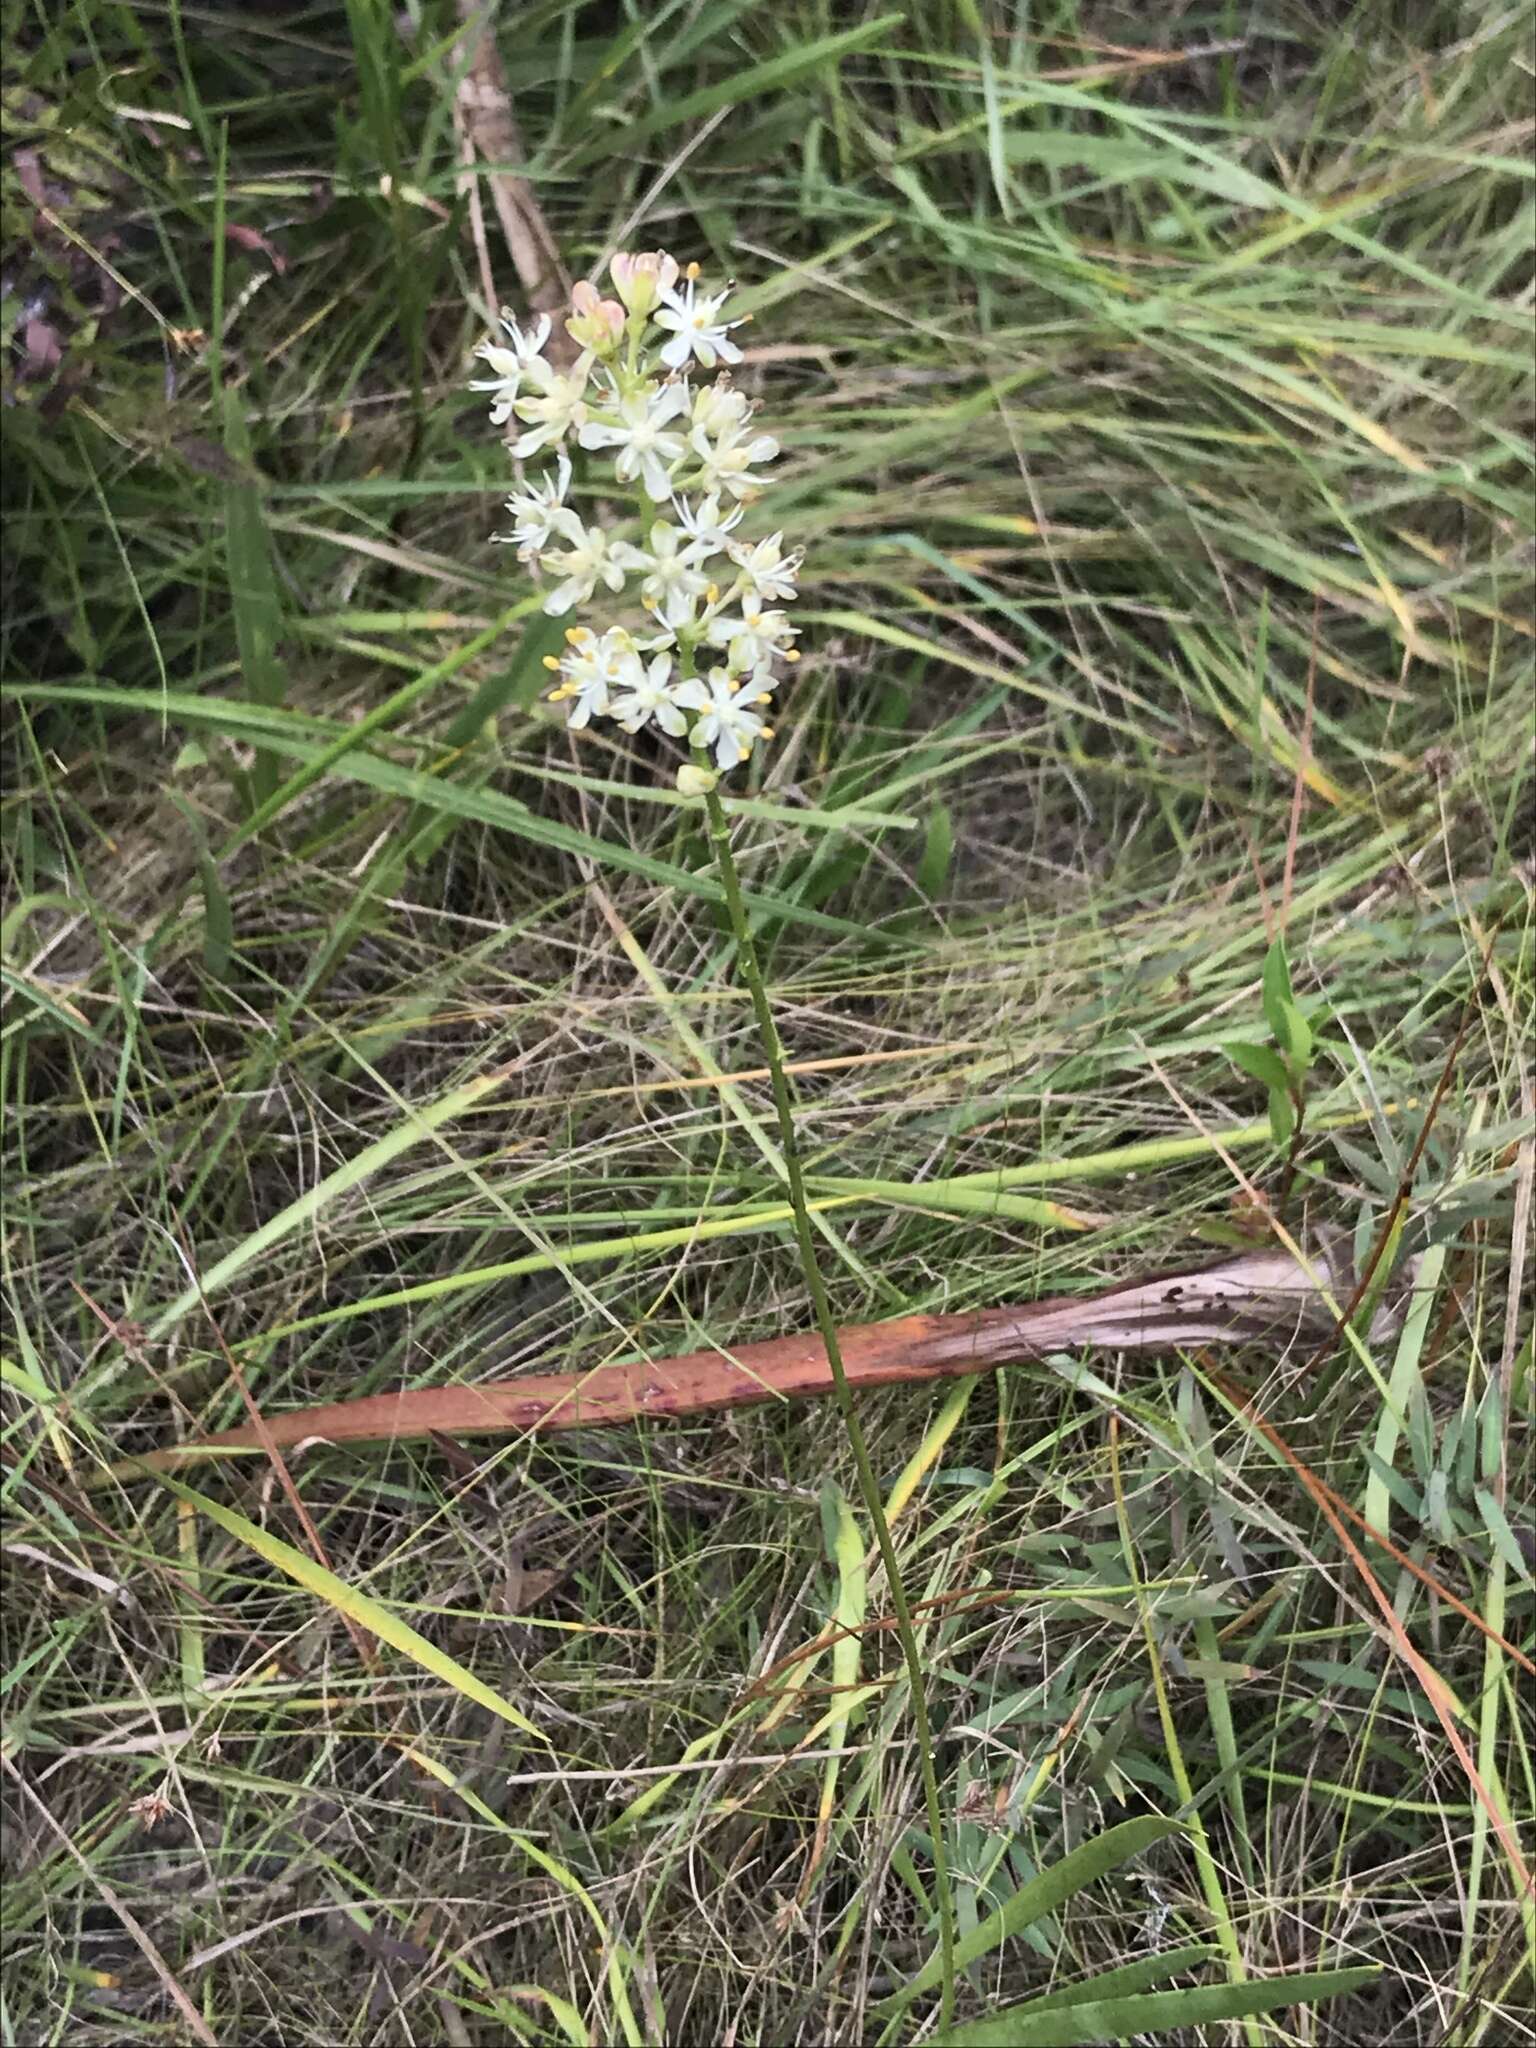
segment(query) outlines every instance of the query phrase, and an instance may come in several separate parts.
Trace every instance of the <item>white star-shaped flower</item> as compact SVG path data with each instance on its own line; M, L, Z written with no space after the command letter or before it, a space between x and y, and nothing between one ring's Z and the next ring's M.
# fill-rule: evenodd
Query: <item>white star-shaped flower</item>
M680 528L658 520L650 527L648 552L644 559L646 573L640 589L643 598L665 624L674 629L692 619L694 601L710 588L710 578L697 567L701 555L697 544Z
M568 724L575 729L586 727L594 715L605 715L608 711L612 678L606 634L600 638L585 628L573 628L567 634L567 649L556 665L562 681L552 695L553 701L569 701Z
M672 662L666 654L657 654L623 695L612 698L610 705L611 714L629 733L635 733L651 721L664 732L679 738L687 731L687 719L670 685Z
M491 341L482 342L473 353L493 372L491 378L471 381L469 390L494 394L490 417L491 425L503 425L512 414L513 405L532 361L538 359L552 329L548 316L542 316L526 333L509 313L502 312L502 324L513 344L508 348Z
M741 361L741 352L729 338L730 328L740 322L724 323L719 317L728 295L724 291L712 297L698 298L695 279L689 276L681 291L671 287L660 294L662 306L653 316L657 325L671 332L672 338L661 347L661 360L671 369L680 369L693 357L706 369L713 369L718 361L733 364Z
M757 740L772 736L754 702L723 667L711 670L706 681L694 678L683 681L673 692L674 702L685 708L698 710L701 714L691 736L697 743L713 748L717 765L723 772L748 759Z
M699 559L728 550L731 545L729 536L744 516L744 508L737 504L722 516L718 495L712 494L703 499L696 512L683 499L673 499L678 525L699 550Z
M558 458L556 469L514 493L506 502L506 509L515 517L513 531L507 535L493 535L491 539L502 544L515 544L525 559L530 559L546 548L553 533L561 531L571 538L570 523L574 519L579 533L581 521L563 504L571 476L571 464L562 451Z
M620 448L614 471L621 482L632 482L638 474L648 495L655 500L665 500L669 490L668 469L682 458L687 449L683 436L665 431L668 423L687 410L687 392L680 386L666 385L652 395L641 392L618 401L615 418L589 419L580 427L579 442L585 449Z
M560 529L572 543L568 548L551 551L544 559L544 565L563 579L545 599L543 609L548 616L561 616L589 598L600 580L612 593L623 589L626 570L644 565L646 558L626 542L612 542L601 528L584 528L574 515L565 515L571 524Z
M729 552L748 594L761 602L774 599L793 600L797 594L796 580L802 556L797 550L786 557L782 551L782 530L754 543L732 543Z
M785 650L798 632L784 612L777 610L764 610L750 597L743 601L741 614L721 614L710 622L706 637L712 645L728 648L728 668L737 674L760 667Z
M586 391L592 357L583 353L568 373L557 372L543 357L536 356L526 365L526 381L535 387L535 395L519 395L512 406L517 418L529 428L512 445L513 456L523 460L547 445L560 443L569 430L580 427L586 416Z
M726 491L738 499L756 495L766 480L753 474L754 466L773 460L779 453L779 444L772 436L762 435L746 440L741 427L728 427L712 444L708 432L695 425L690 440L701 466L700 483L710 494Z

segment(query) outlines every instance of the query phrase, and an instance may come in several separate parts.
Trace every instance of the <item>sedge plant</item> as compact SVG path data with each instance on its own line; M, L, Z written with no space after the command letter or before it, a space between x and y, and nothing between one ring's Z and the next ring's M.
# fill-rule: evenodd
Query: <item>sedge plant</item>
M518 463L545 456L553 465L512 492L509 543L545 588L544 613L570 619L564 653L546 659L558 679L550 694L576 732L607 718L632 735L648 728L676 746L676 787L706 809L709 840L769 1073L797 1245L866 1509L884 1569L908 1677L934 1869L940 1944L941 2031L951 2024L954 1990L954 1913L921 1657L897 1556L842 1357L836 1323L815 1249L782 1046L744 904L720 783L774 736L769 721L777 693L798 657L797 630L783 606L795 599L802 556L777 530L755 539L739 530L764 488L763 470L781 451L729 374L742 357L726 312L730 292L701 290L699 269L658 251L617 254L609 267L613 298L578 283L564 328L579 352L568 365L550 360L548 315L526 326L504 311L503 335L475 352L489 373L470 387L491 396L491 424L508 429L509 452ZM574 450L607 457L618 497L637 505L639 542L587 522L571 502Z

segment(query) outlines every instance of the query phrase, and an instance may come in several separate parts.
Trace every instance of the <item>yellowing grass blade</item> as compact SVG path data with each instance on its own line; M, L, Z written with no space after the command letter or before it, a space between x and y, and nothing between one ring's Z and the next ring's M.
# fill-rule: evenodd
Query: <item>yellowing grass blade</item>
M834 1558L838 1575L838 1594L832 1621L840 1633L832 1648L833 1702L826 1721L829 1745L839 1747L843 1745L860 1696L858 1691L862 1628L867 1614L867 1579L863 1542L848 1503L840 1491L833 1492L836 1520ZM804 1900L825 1852L836 1795L841 1759L834 1756L826 1760L815 1835L799 1895Z
M437 1760L412 1745L404 1751L416 1765L464 1802L475 1814L516 1843L521 1852L584 1909L604 1947L608 1983L620 2029L629 2048L639 2048L644 2039L630 2003L612 1931L594 1899L576 1875L523 1832L512 1827L472 1790L463 1784ZM543 1993L568 2037L574 2041L588 2038L573 2005Z
M154 1476L178 1498L198 1511L349 1620L391 1645L436 1677L539 1742L548 1742L539 1729L499 1694L378 1601L354 1587L304 1553L242 1515L162 1472Z

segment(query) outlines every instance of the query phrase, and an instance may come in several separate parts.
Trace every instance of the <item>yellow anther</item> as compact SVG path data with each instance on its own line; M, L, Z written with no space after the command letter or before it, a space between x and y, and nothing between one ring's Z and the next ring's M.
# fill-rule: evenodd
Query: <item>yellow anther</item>
M802 658L800 650L788 649L782 650L782 658L790 662L797 662Z
M770 740L775 737L775 733L774 729L765 727L762 728L759 736L765 740Z
M701 273L701 266L696 260L688 264L685 271L685 276L691 281L697 280Z
M706 591L706 603L711 606L718 603L720 594L718 585L710 582Z
M559 660L552 656L544 656L541 664L551 671L558 673L561 665Z
M764 693L757 696L754 701L760 705L765 705L771 702L771 693Z

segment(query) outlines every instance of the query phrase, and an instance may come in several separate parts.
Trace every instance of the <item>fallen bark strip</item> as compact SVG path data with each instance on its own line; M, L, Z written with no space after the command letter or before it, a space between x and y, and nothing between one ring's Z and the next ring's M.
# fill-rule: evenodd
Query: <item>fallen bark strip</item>
M1281 1354L1322 1341L1337 1327L1334 1303L1349 1299L1354 1284L1342 1238L1317 1242L1310 1273L1287 1252L1269 1247L1198 1269L1120 1285L1097 1293L966 1313L909 1316L843 1330L843 1355L849 1381L859 1389L973 1374L1058 1353L1100 1349L1164 1352L1206 1345L1257 1344ZM593 1428L824 1395L833 1387L824 1347L815 1336L801 1335L745 1344L729 1355L713 1350L580 1372L381 1394L266 1417L264 1436L280 1448L319 1438L334 1443ZM177 1468L223 1452L263 1449L256 1430L248 1425L132 1460L122 1472Z

